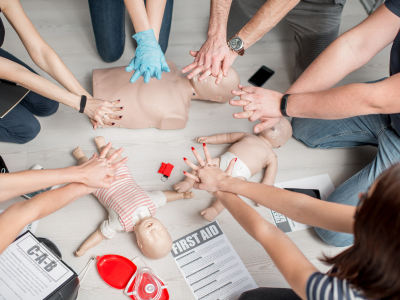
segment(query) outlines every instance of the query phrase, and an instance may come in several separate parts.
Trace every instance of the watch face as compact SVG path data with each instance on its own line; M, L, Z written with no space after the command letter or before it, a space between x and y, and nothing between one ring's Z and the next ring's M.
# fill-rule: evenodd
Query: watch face
M239 37L235 37L230 40L230 45L232 49L236 51L240 50L243 46L243 42Z

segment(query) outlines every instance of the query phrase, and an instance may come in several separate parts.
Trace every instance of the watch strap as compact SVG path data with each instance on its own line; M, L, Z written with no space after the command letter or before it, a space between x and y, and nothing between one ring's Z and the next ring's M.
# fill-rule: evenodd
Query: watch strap
M87 101L87 97L84 95L81 96L80 108L79 113L83 113L86 106Z
M281 100L280 109L281 112L284 117L290 117L287 114L286 109L287 111L287 107L288 97L291 95L289 94L285 94L282 98Z

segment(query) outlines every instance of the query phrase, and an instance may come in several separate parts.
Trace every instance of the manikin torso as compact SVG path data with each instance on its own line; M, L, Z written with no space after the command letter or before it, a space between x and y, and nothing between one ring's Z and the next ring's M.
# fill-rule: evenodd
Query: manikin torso
M123 119L114 121L114 127L118 127L136 129L145 128L172 129L180 129L185 127L188 120L188 114L192 99L209 99L220 102L226 102L234 97L230 93L232 89L236 88L240 81L236 71L232 69L230 77L223 79L218 89L223 91L219 97L215 97L215 91L203 86L215 81L213 77L202 83L196 82L197 78L190 81L184 76L181 73L173 62L167 61L171 72L162 74L162 79L158 80L155 78L150 79L149 83L144 83L143 78L139 78L134 84L129 82L132 73L126 72L124 67L118 67L114 68L93 70L93 89L95 98L121 100L121 106L123 106ZM203 96L197 92L194 86L201 89Z

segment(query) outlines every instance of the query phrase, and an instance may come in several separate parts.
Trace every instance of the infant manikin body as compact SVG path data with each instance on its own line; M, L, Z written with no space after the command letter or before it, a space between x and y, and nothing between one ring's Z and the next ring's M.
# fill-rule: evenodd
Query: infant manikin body
M160 191L146 192L135 182L127 166L123 165L115 171L116 176L127 175L127 178L112 183L109 189L100 189L93 193L102 205L107 209L109 216L101 225L81 246L75 253L76 256L82 256L89 249L100 243L105 238L111 239L118 232L124 232L135 231L137 242L144 255L152 259L158 259L166 256L172 250L172 240L167 230L158 219L153 217L157 209L168 202L180 199L194 198L194 193L181 193L174 191L168 191L164 192ZM74 157L78 160L78 165L87 161L88 159L79 147L73 153ZM96 137L95 141L100 153L106 145L105 141L103 137ZM114 153L115 149L111 148L107 154L107 158ZM113 163L119 162L123 158L119 155Z
M139 78L135 83L130 83L129 79L133 74L125 71L125 67L121 67L93 70L93 83L94 97L100 99L120 99L124 113L122 119L112 120L116 124L112 127L119 127L135 129L145 128L172 129L180 129L185 127L188 120L188 112L192 99L205 100L209 100L223 103L235 98L230 92L240 84L240 80L236 70L230 68L228 76L223 78L219 85L215 85L215 78L209 77L200 83L197 76L190 80L183 76L172 61L167 61L170 69L170 73L163 73L161 80L153 78L147 84L143 82L143 77Z
M207 137L200 137L195 140L200 143L215 144L234 143L220 158L212 158L212 163L217 165L225 172L231 160L237 158L234 168L231 175L240 179L248 180L264 168L266 169L262 184L273 185L275 180L278 166L277 156L272 148L277 148L283 145L289 140L292 135L292 128L290 122L284 118L282 118L274 127L264 130L257 135L240 132L223 134L219 134ZM225 209L220 201L216 199L212 206L202 211L201 215L210 222ZM187 177L183 181L174 185L174 189L179 192L187 192L193 187L194 181ZM192 174L196 173L192 170Z

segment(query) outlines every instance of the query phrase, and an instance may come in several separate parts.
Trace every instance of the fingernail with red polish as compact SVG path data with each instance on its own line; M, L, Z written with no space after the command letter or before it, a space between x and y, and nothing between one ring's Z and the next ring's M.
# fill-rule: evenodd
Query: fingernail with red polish
M119 116L120 120L122 117L123 116Z
M192 152L194 150L196 149L193 147L191 147Z
M112 126L116 124L115 123L111 123Z
M237 160L237 158L235 158L235 163Z
M184 156L183 160L186 161L187 160Z
M184 171L182 172L185 174L188 172Z
M203 147L206 147L206 145L207 144L203 143Z

